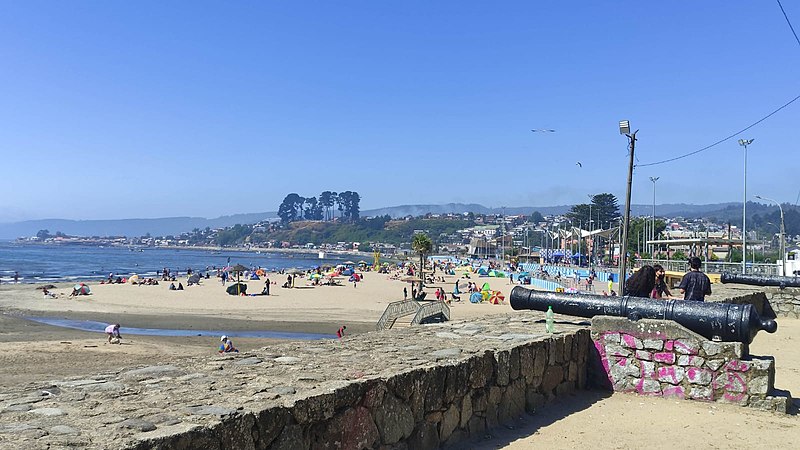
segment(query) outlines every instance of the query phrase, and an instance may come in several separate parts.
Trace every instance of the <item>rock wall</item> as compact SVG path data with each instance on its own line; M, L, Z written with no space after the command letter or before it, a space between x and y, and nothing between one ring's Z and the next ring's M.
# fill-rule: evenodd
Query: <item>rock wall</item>
M407 448L422 449L456 445L483 436L494 427L517 420L525 411L534 412L556 397L585 387L591 339L588 328L560 323L557 335L545 335L542 313L532 312L465 322L455 322L362 334L344 339L305 343L288 343L246 354L182 360L168 366L145 367L53 382L14 393L0 393L0 448L32 448L61 447L159 449Z
M593 376L595 383L618 392L630 392L638 394L696 400L723 402L786 413L791 403L790 397L774 390L775 367L773 358L757 358L748 356L745 344L739 343L710 341L673 322L643 319L635 322L622 318L601 316L593 319L591 332L596 354Z
M775 312L776 316L800 318L800 288L789 288L781 289L777 287L765 287L764 290L765 295Z

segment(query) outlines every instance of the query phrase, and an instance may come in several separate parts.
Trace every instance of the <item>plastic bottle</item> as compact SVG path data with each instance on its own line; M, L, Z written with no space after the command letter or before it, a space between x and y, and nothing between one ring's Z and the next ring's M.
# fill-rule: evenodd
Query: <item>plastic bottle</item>
M546 332L551 334L555 332L554 325L554 313L552 309L552 306L548 306L548 309L545 316L546 316L545 324Z

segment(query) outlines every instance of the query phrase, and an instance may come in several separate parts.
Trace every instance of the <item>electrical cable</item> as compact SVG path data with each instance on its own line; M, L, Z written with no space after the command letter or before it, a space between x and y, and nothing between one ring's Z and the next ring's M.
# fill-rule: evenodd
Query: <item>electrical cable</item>
M777 0L777 2L793 34L795 38L798 43L799 46L800 44L800 39L794 29L782 5L780 1L781 0Z
M655 162L643 164L637 164L636 167L645 167L663 164L685 158L699 153L714 147L737 136L754 127L793 103L799 99L800 99L800 94L791 100L750 125L738 131L703 148L677 157Z

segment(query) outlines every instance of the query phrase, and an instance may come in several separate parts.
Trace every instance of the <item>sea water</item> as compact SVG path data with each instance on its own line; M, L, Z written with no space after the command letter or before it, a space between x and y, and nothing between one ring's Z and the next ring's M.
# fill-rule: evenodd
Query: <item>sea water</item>
M270 270L294 268L309 269L324 265L337 265L357 256L342 254L327 254L325 259L319 259L317 253L271 252L260 253L228 250L216 251L193 249L177 249L68 245L26 244L0 241L0 282L5 283L13 282L14 272L19 273L19 283L46 283L99 280L107 278L109 274L125 277L135 273L144 278L159 276L165 267L184 276L188 268L201 272L231 265L241 264L248 267L260 267Z

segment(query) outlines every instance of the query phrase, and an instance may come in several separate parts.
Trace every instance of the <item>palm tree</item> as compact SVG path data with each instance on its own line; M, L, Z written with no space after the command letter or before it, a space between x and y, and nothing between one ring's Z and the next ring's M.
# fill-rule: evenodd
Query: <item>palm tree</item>
M420 281L420 291L422 290L424 277L423 274L425 255L431 252L433 245L431 239L423 233L414 234L411 245L412 249L420 255L420 267L419 271Z

